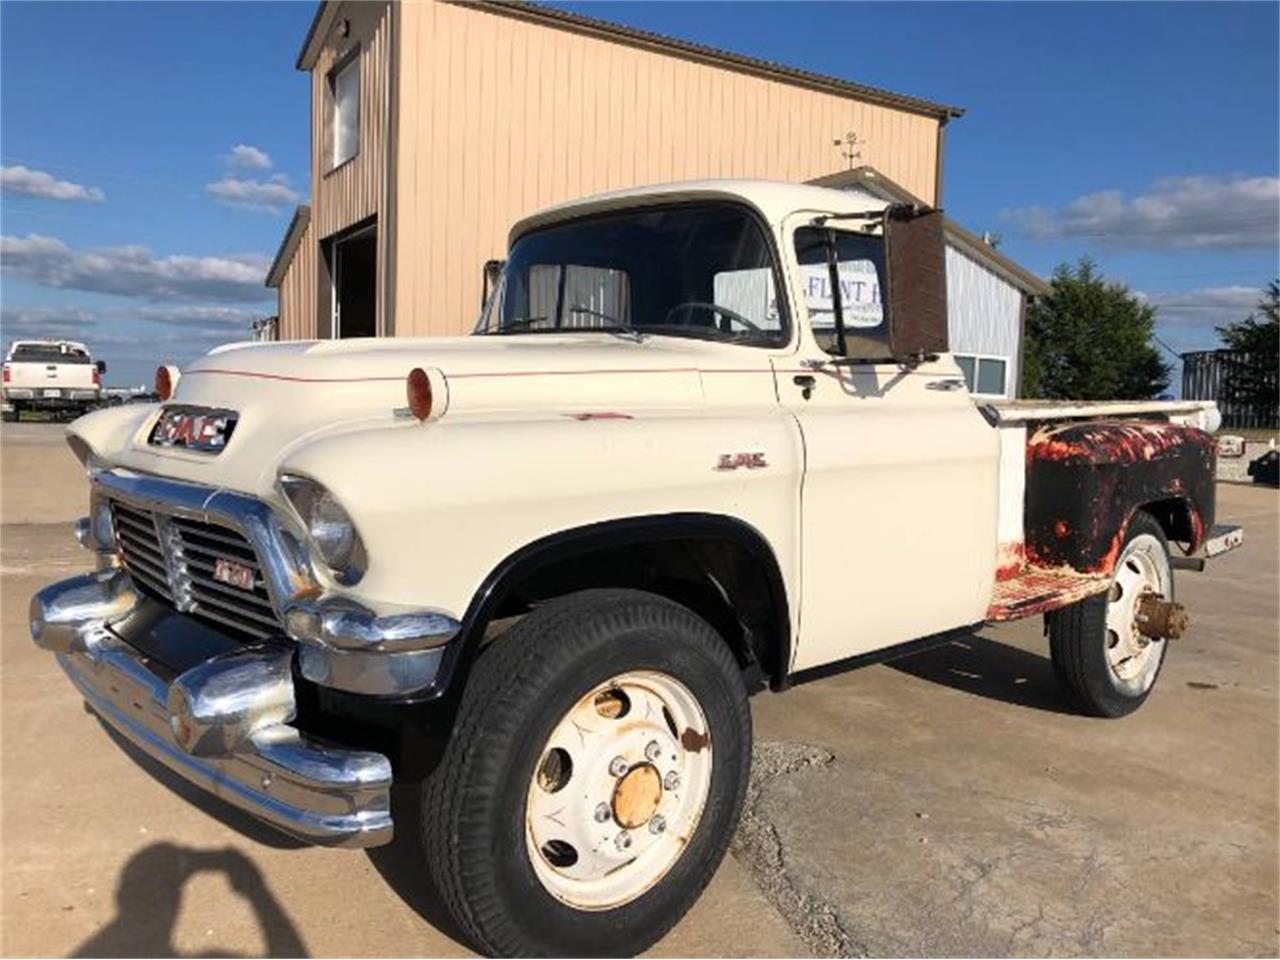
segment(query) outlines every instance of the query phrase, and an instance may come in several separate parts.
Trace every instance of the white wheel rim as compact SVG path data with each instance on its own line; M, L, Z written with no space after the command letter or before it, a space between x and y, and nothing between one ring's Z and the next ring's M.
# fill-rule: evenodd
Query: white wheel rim
M540 753L528 791L526 813L527 852L536 875L546 890L564 903L582 910L605 910L630 902L650 889L668 873L684 851L703 813L712 780L712 746L706 718L694 695L676 679L657 672L637 671L623 674L595 687L575 704L556 725Z
M1108 663L1118 686L1135 695L1145 692L1153 683L1165 649L1165 641L1144 637L1137 628L1137 608L1142 595L1151 593L1170 598L1171 576L1163 546L1152 535L1142 534L1130 541L1117 562L1110 592L1106 616L1106 651Z

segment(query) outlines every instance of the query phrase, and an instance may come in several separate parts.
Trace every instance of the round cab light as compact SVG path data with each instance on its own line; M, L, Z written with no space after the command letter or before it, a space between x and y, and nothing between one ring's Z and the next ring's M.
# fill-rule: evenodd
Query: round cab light
M432 390L428 374L421 368L415 368L408 374L406 382L408 404L411 412L420 421L425 422L431 415L433 400Z
M174 384L172 375L169 367L165 365L161 365L156 369L154 390L160 401L163 402L168 400L172 396Z

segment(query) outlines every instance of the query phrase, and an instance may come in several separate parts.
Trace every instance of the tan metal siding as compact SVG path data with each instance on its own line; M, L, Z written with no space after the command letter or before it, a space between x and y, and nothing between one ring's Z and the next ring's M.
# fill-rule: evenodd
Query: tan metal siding
M335 27L326 39L312 73L312 220L306 246L316 246L330 237L372 217L378 216L377 254L380 291L386 290L387 248L383 209L387 195L390 158L391 5L385 2L343 3L334 19ZM358 154L337 168L332 168L333 107L329 72L358 43L360 50L360 137ZM312 268L313 301L325 300L319 289L325 280ZM384 329L385 296L378 296L378 327ZM350 22L350 35L343 38L337 28L344 20ZM330 302L316 303L318 308L330 310Z
M309 339L315 336L318 284L316 277L316 257L318 250L315 239L314 224L309 224L281 280L278 291L279 339Z
M843 160L831 142L853 129L866 142L859 162L873 165L920 197L935 196L937 119L684 58L456 5L419 1L401 6L395 284L397 334L466 333L477 314L483 262L504 255L508 226L518 218L541 207L585 194L639 184L711 176L739 176L804 181L826 174Z

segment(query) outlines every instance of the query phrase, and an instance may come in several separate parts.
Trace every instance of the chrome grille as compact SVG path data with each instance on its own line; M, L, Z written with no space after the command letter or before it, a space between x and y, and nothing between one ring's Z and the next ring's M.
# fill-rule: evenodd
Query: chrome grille
M144 591L184 612L212 622L246 636L259 639L282 633L275 613L256 552L247 539L233 529L183 517L148 511L112 500L112 514L126 569ZM251 569L254 583L249 591L216 580L214 574L219 559Z

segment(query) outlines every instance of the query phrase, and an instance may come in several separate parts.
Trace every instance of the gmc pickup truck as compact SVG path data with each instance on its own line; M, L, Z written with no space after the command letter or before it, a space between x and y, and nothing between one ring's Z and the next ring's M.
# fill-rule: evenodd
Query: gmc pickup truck
M707 181L634 189L545 210L513 227L509 254L472 337L269 343L217 349L183 370L158 371L160 403L97 411L69 427L69 443L89 474L89 512L76 534L96 558L93 571L43 589L31 601L31 636L57 660L100 719L187 778L288 833L317 843L361 847L386 843L397 830L420 836L422 868L476 948L501 955L611 955L643 951L680 919L716 871L740 816L751 760L750 695L945 643L992 622L1043 615L1051 660L1065 690L1086 714L1119 718L1142 705L1188 621L1174 594L1174 574L1240 542L1240 529L1215 526L1212 403L976 403L948 350L941 216L818 188L749 181ZM392 782L413 785L419 804L392 822Z
M58 340L13 341L3 364L3 414L6 421L18 421L23 410L40 410L77 416L95 407L101 398L102 388L101 376L106 370L105 362L92 360L88 348L82 343Z

